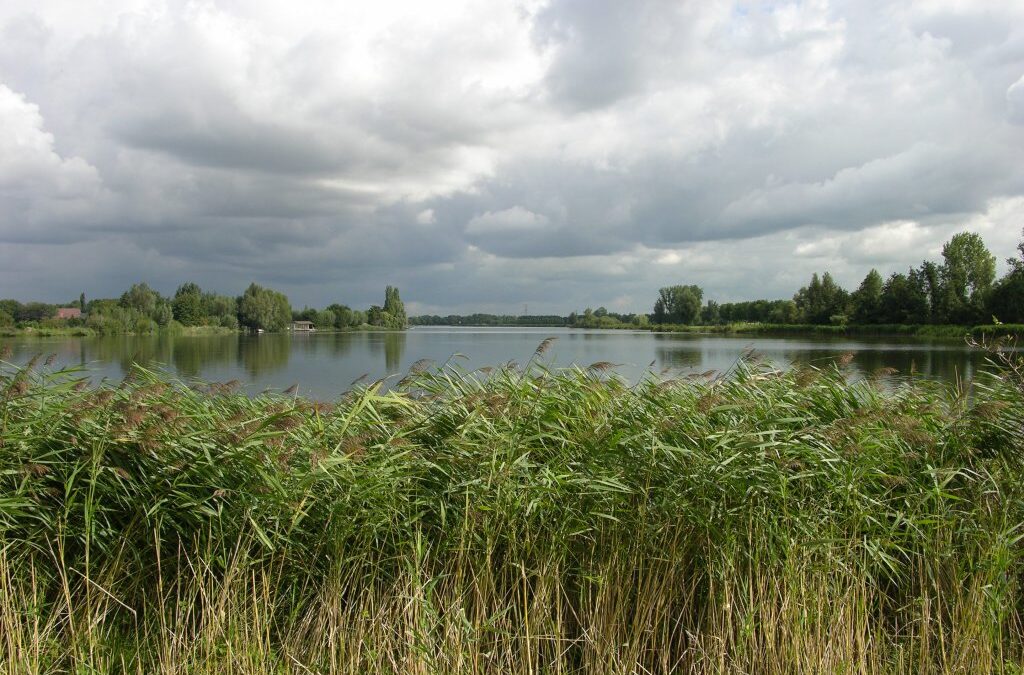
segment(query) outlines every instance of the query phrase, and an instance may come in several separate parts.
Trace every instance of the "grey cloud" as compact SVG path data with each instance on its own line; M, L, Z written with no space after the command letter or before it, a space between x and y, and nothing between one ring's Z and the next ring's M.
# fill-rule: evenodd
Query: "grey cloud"
M865 3L597 2L555 0L518 9L469 0L459 13L423 6L364 28L330 14L346 8L310 9L309 25L275 24L272 3L173 5L162 11L114 10L73 32L62 8L40 1L33 11L0 18L0 295L62 299L90 279L89 295L110 294L141 278L169 292L184 279L235 293L251 280L282 286L297 304L376 303L383 283L399 283L408 302L430 309L559 311L620 301L647 310L654 289L671 281L701 283L712 297L789 296L811 271L830 268L846 283L856 283L874 260L887 273L918 261L960 225L1014 221L1003 205L1024 209L1024 168L1016 157L1024 143L1024 10L1007 5L949 10L930 4ZM913 253L851 243L898 219L915 222ZM1000 259L1010 254L1015 239L987 231Z
M1005 166L993 166L969 152L923 144L914 146L895 156L878 158L860 166L845 168L825 180L814 183L793 183L754 190L726 206L721 213L725 224L757 223L763 228L820 224L838 228L861 227L887 219L918 218L973 212L984 208L987 195L983 191L982 184L997 182Z
M1018 80L1007 89L1006 96L1009 120L1015 124L1024 125L1024 74Z
M560 105L575 110L585 110L604 107L624 98L641 94L669 70L677 77L685 76L694 64L687 62L693 55L692 43L696 40L702 11L701 3L664 0L624 3L613 0L553 0L534 18L533 35L537 45L553 53L553 62L545 77L545 86L551 98Z

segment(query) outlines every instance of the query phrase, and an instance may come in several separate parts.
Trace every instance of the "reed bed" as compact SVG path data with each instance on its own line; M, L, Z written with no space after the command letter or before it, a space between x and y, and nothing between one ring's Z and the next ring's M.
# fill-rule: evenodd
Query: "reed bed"
M418 367L390 392L371 384L326 405L289 395L242 396L231 383L197 387L138 368L122 384L85 387L76 371L4 367L0 380L0 673L924 673L1023 672L1022 582L1024 391L1012 358L958 389L920 381L848 381L842 365L779 372L747 358L725 375L667 381L653 375L632 386L613 375L610 364L556 371L543 366L543 348L528 366L468 372L453 364Z

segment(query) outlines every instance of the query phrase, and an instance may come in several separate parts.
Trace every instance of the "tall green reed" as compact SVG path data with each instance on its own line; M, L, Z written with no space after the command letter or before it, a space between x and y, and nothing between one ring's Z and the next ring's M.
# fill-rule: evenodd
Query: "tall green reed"
M526 367L467 372L455 362L410 373L393 391L362 387L327 405L290 396L237 394L232 383L192 387L138 367L121 384L84 388L81 372L7 367L0 382L0 665L9 672L553 672L1018 672L1022 659L1021 541L1024 398L1009 369L994 367L976 379L971 394L924 381L848 381L842 365L780 372L749 358L723 376L678 380L650 377L630 386L604 365L556 371L542 364L542 349Z

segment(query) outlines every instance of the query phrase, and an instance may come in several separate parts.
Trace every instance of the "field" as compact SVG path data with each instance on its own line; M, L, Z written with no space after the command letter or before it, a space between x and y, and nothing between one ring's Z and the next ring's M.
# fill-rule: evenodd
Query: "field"
M972 383L951 388L921 380L848 380L843 365L778 372L750 356L727 373L675 381L655 376L629 386L602 364L555 372L543 366L544 343L531 364L466 373L455 364L421 365L387 394L371 383L328 403L311 402L286 393L250 398L235 392L235 383L188 385L140 368L121 384L88 388L75 371L53 372L44 364L2 370L0 425L0 670L9 673L562 673L1023 672L1024 382L1016 357L994 349L992 367Z

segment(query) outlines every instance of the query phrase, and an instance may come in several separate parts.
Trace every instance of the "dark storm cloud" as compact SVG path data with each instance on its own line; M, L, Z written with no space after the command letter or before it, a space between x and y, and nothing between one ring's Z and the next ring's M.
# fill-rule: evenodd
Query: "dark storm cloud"
M383 283L399 283L412 306L432 310L561 311L601 304L617 309L647 309L654 289L668 282L700 282L712 297L786 296L814 270L832 269L844 283L856 283L871 264L888 273L937 254L943 240L962 226L980 231L1001 259L1013 250L1024 205L1024 10L1006 3L714 2L531 0L508 6L477 0L427 5L387 0L364 7L312 2L301 17L276 3L128 1L106 13L46 2L0 16L0 295L63 299L87 282L90 295L111 294L142 278L169 293L183 279L237 293L251 280L282 286L296 303L377 302Z

